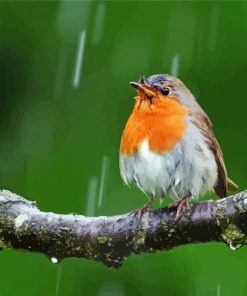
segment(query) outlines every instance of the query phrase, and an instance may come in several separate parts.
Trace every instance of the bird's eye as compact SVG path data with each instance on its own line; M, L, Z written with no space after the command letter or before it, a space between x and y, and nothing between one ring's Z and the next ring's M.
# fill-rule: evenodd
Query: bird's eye
M161 88L161 93L165 96L169 95L170 91L170 89L168 88Z

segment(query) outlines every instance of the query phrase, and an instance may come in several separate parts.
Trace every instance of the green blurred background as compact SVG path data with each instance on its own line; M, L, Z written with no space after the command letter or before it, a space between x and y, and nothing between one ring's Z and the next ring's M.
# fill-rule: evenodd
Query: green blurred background
M122 130L133 106L134 91L128 85L128 81L138 79L141 74L166 73L178 75L193 92L214 123L215 132L222 147L230 176L245 190L247 186L247 144L246 117L247 99L246 92L247 44L247 2L69 2L0 2L0 173L1 187L9 189L37 202L41 209L62 213L74 212L89 215L112 215L127 212L142 205L147 199L137 189L124 186L119 174L118 161L118 149ZM45 256L7 250L0 254L0 295L104 295L214 295L219 296L247 294L247 247L232 252L225 244L188 245L166 252L154 254L133 256L117 271L109 270L99 263L77 259L68 259L59 264L51 264Z

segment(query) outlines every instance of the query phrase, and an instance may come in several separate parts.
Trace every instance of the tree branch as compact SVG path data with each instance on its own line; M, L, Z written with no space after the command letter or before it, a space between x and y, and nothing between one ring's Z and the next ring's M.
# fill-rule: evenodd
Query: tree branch
M141 218L133 215L132 213L109 217L87 217L80 215L70 214L66 215L43 212L38 209L36 204L6 190L0 190L0 247L43 253L48 256L54 264L67 257L74 257L91 259L102 262L107 266L113 268L119 268L125 259L132 254L147 253L163 250L167 250L182 245L192 243L199 243L212 241L217 242L224 242L234 249L247 244L247 190L230 197L216 201L206 201L191 205L191 209L185 210L180 220L175 222L176 210L165 208L153 210L144 214Z

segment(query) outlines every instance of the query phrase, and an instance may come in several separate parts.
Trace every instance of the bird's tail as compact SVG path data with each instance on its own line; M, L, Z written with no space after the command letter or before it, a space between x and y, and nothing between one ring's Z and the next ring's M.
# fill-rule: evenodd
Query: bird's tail
M239 189L238 185L235 183L229 178L228 178L227 182L227 186L229 191L238 191Z

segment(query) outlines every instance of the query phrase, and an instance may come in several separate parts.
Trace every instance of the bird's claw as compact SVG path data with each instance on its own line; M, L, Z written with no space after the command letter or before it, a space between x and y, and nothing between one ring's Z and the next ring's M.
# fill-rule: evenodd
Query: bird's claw
M131 214L135 216L139 216L141 218L145 213L149 211L151 207L151 203L150 202L146 204L143 206L144 207L135 210L130 213Z
M169 206L169 209L175 208L177 209L176 212L175 221L177 221L182 217L182 213L186 210L190 210L191 208L190 203L189 205L189 200L191 197L191 195L187 195L177 202Z

